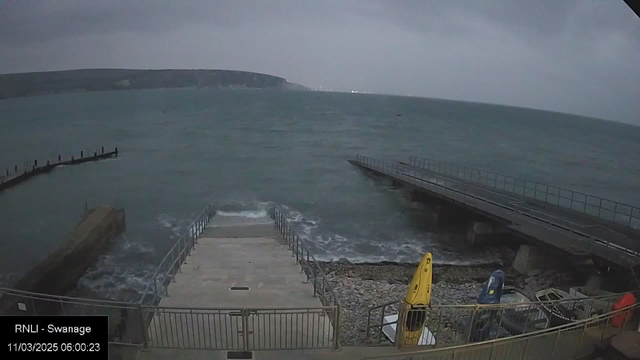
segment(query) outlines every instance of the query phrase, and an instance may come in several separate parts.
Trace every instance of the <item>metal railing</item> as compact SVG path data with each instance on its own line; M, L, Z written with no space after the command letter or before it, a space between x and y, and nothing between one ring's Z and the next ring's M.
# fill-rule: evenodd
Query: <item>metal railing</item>
M557 327L511 337L438 349L408 352L385 356L376 356L363 358L363 360L383 359L390 360L453 360L476 359L499 360L536 360L540 359L557 360L564 360L581 358L594 353L603 342L627 329L634 329L635 321L633 317L640 305L638 302L630 306L586 319L570 323Z
M5 315L107 315L109 319L109 342L114 344L143 345L147 342L145 329L144 306L140 304L69 297L36 293L6 288L0 288L0 314Z
M256 350L312 349L319 348L338 348L339 335L332 323L339 323L339 308L335 306L311 308L244 308L232 309L161 307L135 303L96 300L35 293L4 288L0 288L1 315L109 315L109 343L115 344L141 346L145 349L154 348L227 350L251 351Z
M304 241L297 236L283 212L275 207L272 212L276 228L280 231L289 248L292 252L292 256L296 256L296 262L300 264L301 268L305 273L307 277L307 282L311 281L313 285L314 295L318 297L324 306L338 306L339 302L320 264L314 257L305 245Z
M232 350L241 351L337 348L338 343L336 331L332 324L338 320L338 307L333 306L314 308L249 308L227 309L189 308L147 307L143 309L153 314L149 329L149 347L154 348Z
M331 318L334 331L334 349L340 348L341 318L341 306L337 297L319 262L315 258L305 245L305 241L299 238L296 234L283 212L277 208L272 208L271 215L274 220L274 225L280 232L300 267L305 274L307 283L311 281L313 286L313 295L318 297L322 304L326 307L334 308L336 316Z
M357 154L356 161L368 168L394 177L407 182L423 182L433 187L433 191L455 201L477 208L482 208L482 203L511 211L520 218L525 217L535 221L540 225L552 231L564 230L563 235L577 241L585 242L592 252L616 261L621 256L631 263L636 265L640 260L640 242L612 230L596 226L580 224L567 219L555 216L523 206L517 200L505 194L489 190L481 184L456 178L452 176L444 176L416 167L395 162L381 160Z
M570 209L634 228L640 229L640 208L595 196L546 184L517 178L492 172L448 163L421 157L410 156L409 165L433 172L456 178L481 184L499 190Z
M177 241L164 257L156 269L139 302L139 303L149 305L155 305L159 304L161 298L168 295L168 285L175 280L175 274L180 271L180 267L186 260L197 243L199 235L203 232L210 220L216 214L212 209L211 205L207 205L204 209L189 226L187 230Z
M435 347L446 347L473 342L512 336L557 326L561 323L583 319L611 311L613 305L625 293L604 295L596 297L549 301L541 301L513 304L438 305L432 305L428 307L412 307L411 312L427 319L425 325L432 334L431 343L435 343ZM401 312L404 303L400 300L369 308L367 320L366 336L373 339L379 343L391 344L382 332L384 327L393 324L402 324L406 321L407 311L402 314L406 317L399 316L399 321L385 322L385 316L397 314ZM640 291L631 292L638 298Z

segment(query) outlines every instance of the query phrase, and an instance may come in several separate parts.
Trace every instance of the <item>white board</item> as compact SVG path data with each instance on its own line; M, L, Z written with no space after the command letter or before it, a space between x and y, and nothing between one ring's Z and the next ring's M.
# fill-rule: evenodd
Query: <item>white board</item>
M398 316L396 313L395 315L384 316L382 332L393 344L395 340L397 320L398 320ZM430 331L427 327L424 327L418 345L435 345L436 341L435 337Z

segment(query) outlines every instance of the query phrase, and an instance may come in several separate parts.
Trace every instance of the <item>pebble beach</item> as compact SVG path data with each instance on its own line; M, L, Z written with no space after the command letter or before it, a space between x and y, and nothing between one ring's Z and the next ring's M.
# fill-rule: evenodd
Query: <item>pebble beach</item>
M377 337L369 338L365 335L369 308L402 299L406 294L408 285L418 264L382 263L351 263L343 260L336 262L325 262L321 264L331 285L342 307L342 334L341 341L344 346L370 345L378 343ZM506 273L505 285L516 288L531 298L535 292L550 287L555 287L567 291L569 287L579 285L583 279L581 275L568 269L557 268L532 271L528 274L520 274L510 267L488 266L477 267L433 265L433 283L431 301L432 305L452 305L475 304L484 282L488 279L492 271L499 267Z

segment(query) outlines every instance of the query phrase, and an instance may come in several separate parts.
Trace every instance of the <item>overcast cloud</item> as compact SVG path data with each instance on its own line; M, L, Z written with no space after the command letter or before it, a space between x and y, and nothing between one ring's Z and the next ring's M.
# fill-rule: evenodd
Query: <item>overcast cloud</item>
M622 0L366 0L358 1L294 0L290 1L202 0L109 1L104 0L3 1L0 6L0 73L90 68L194 68L247 70L282 76L289 81L315 88L320 87L485 102L547 109L640 124L640 20Z

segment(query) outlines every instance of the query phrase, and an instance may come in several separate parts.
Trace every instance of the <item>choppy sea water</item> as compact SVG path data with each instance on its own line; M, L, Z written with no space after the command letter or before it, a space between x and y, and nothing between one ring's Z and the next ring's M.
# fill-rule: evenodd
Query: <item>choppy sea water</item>
M393 96L312 92L289 92L258 90L204 90L184 89L67 94L0 101L0 170L35 159L42 163L61 154L66 158L104 146L108 151L117 145L121 153L117 159L60 168L0 194L0 273L5 284L18 276L60 243L78 222L85 205L112 205L126 209L127 232L83 279L82 286L100 293L142 290L163 256L208 202L218 209L218 216L240 216L265 219L270 206L281 206L301 235L308 240L320 261L346 258L352 261L418 261L425 251L432 251L435 263L474 264L494 261L496 253L468 249L464 241L464 229L433 232L423 226L424 205L410 201L406 194L372 178L346 161L357 153L389 159L406 159L413 154L539 181L632 204L640 204L640 128L600 120L550 112L482 104Z

